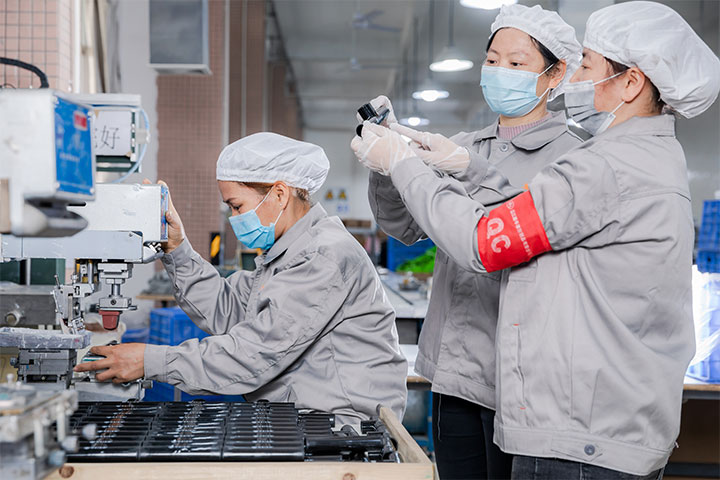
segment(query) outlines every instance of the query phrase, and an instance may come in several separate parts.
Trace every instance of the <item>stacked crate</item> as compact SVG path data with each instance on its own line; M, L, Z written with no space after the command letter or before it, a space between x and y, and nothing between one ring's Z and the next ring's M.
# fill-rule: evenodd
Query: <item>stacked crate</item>
M209 335L195 325L189 317L178 307L171 308L159 308L151 311L150 320L149 343L160 345L177 345L191 338L201 339ZM170 401L174 400L175 387L165 383L154 381L153 388L146 391L144 401ZM181 391L180 400L189 401L196 399L202 399L212 401L243 401L243 396L233 396L213 395L193 396Z
M700 302L702 314L702 318L695 320L701 330L697 332L698 348L702 348L702 342L714 337L720 329L720 276L716 275L720 272L720 200L709 200L704 202L702 222L698 238L697 264L698 270L704 274L702 288L694 290L695 302ZM720 382L720 347L715 347L706 358L690 366L687 372L689 376L708 382Z
M715 273L720 273L720 200L709 200L704 202L702 222L698 238L698 250L696 263L700 272Z

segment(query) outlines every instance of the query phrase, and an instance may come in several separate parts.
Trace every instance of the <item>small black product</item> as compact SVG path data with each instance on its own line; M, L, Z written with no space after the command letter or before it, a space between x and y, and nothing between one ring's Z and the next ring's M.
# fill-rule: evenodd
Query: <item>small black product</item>
M386 107L382 106L376 111L370 103L366 103L358 109L358 113L363 120L364 121L368 121L377 124L381 124L387 117L390 111ZM362 136L362 130L363 126L361 122L356 128L356 132L358 136Z

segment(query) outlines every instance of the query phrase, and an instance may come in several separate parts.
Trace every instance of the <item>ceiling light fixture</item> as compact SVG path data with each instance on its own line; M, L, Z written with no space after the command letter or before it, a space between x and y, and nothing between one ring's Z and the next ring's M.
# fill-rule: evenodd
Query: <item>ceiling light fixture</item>
M417 100L422 100L428 102L433 102L439 99L444 99L449 97L449 92L445 90L435 88L429 84L425 84L425 85L413 93L412 97Z
M490 10L497 9L501 8L504 5L508 5L517 3L517 0L460 0L460 4L466 7L471 8Z
M429 120L423 116L418 112L412 114L407 117L402 118L399 122L402 124L407 125L412 127L425 126L429 124Z
M418 56L419 36L419 30L418 25L419 21L416 16L413 25L413 52L412 89L414 90L412 94L413 104L411 112L400 120L400 123L414 127L427 125L431 122L421 114L418 108L416 100L421 99L425 96L426 101L433 101L440 97L445 98L450 94L446 91L437 90L431 87L425 88L418 88L418 72L419 60ZM429 85L429 80L423 85Z
M454 44L454 1L449 2L448 44L429 66L430 70L436 72L453 72L469 70L473 67L474 63L465 56ZM432 22L432 17L430 17L430 22Z
M437 86L433 80L432 74L432 70L429 70L427 78L419 88L416 82L412 97L417 100L422 100L428 102L433 102L439 99L449 98L449 92L441 87ZM434 41L433 23L434 13L434 0L431 0L429 4L429 12L428 17L429 21L428 26L428 61L433 58L432 50ZM417 47L416 50L416 59L415 57L416 70L419 63L417 57ZM415 41L419 43L419 36L416 35Z

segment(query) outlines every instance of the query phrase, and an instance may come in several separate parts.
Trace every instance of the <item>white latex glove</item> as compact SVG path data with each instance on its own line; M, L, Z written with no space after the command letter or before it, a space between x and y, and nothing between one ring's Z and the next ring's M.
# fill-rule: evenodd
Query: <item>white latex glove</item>
M382 126L365 121L363 125L363 137L355 136L351 142L351 148L360 162L367 168L385 175L390 175L397 164L402 161L416 156L416 154L399 134Z
M426 164L438 170L452 174L457 174L465 171L469 165L470 161L470 156L468 151L464 148L459 146L451 140L440 134L425 132L421 132L405 126L396 123L390 125L390 129L402 135L409 137L413 142L411 145L416 155L422 159Z
M376 111L381 107L388 108L389 112L385 119L381 124L387 128L390 124L397 123L397 120L391 103L388 97L380 95L369 102ZM360 115L356 112L356 117L359 123L364 122Z

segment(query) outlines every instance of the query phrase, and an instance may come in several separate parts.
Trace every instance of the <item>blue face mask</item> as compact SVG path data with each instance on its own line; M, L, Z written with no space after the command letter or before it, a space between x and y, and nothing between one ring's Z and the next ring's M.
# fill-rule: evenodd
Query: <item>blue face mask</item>
M533 72L509 69L503 67L483 66L481 76L481 85L485 99L491 109L498 114L508 117L517 117L524 116L535 108L551 88L546 89L540 97L536 96L537 79L554 66L551 65L539 74Z
M250 249L256 249L267 250L272 247L275 241L275 226L284 210L280 212L275 221L268 226L263 226L256 212L257 208L268 198L270 191L254 209L239 215L229 217L229 221L237 239Z

